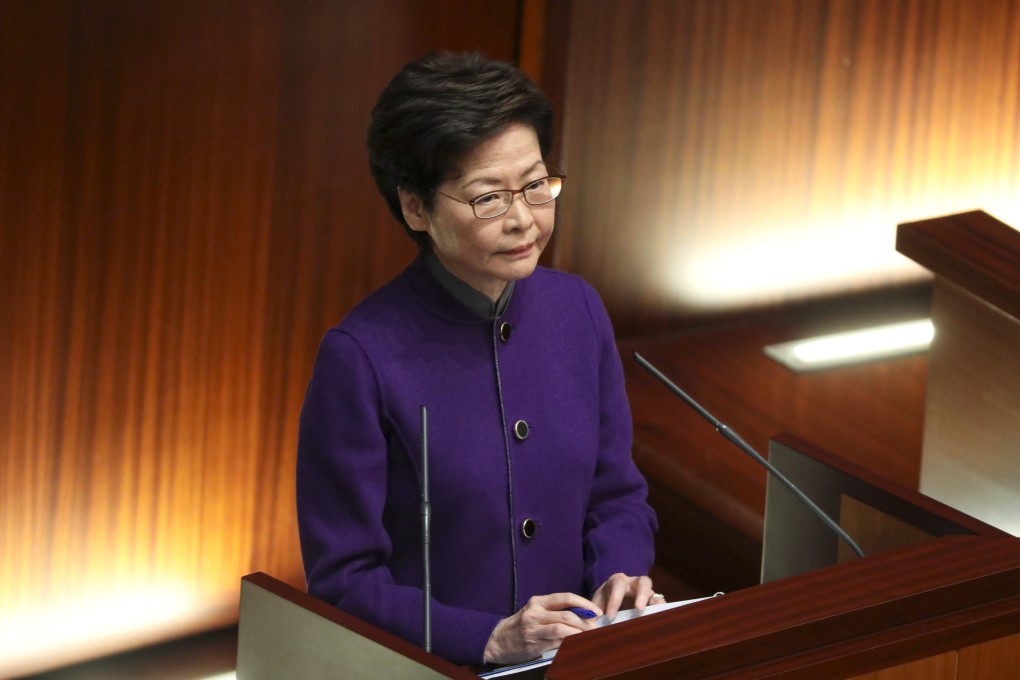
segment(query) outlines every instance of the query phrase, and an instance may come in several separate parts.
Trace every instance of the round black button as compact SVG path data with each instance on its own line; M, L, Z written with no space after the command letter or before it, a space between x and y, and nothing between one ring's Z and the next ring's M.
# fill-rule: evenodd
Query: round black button
M530 539L537 533L537 523L532 519L528 518L523 521L521 525L521 533L524 538Z
M523 441L529 434L529 425L523 420L518 420L514 425L514 436L519 440Z
M503 342L507 342L510 338L512 333L512 327L509 322L505 322L500 325L499 331L500 337Z

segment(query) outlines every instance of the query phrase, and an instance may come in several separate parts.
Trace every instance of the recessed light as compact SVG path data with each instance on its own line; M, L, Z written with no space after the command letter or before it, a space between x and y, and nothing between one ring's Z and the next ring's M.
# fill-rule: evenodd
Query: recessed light
M797 372L812 371L868 361L892 358L927 351L934 336L934 328L930 319L915 320L809 338L766 346L764 350L769 357Z

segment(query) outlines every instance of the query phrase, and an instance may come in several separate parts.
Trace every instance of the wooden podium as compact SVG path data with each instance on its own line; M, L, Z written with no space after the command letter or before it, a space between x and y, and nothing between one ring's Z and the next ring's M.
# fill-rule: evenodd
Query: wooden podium
M936 331L930 353L920 484L921 491L1015 535L1020 535L1020 325L1020 232L979 210L898 225L896 249L931 271L934 276L932 318Z
M1013 680L1020 665L1020 540L933 500L887 482L791 435L780 435L770 444L770 459L860 542L867 556L857 560L811 515L792 502L783 486L768 485L762 585L568 638L544 676L553 680L608 678L741 678L911 680ZM477 676L263 574L252 574L242 580L237 677L241 680L272 678L469 678Z
M441 678L477 679L477 675L426 652L414 645L336 608L264 573L254 573L242 578L241 585L236 677L240 680L286 680Z

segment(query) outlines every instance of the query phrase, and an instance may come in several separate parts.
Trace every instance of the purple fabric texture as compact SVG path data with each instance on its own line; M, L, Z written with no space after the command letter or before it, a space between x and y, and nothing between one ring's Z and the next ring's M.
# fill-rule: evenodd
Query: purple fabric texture
M422 561L420 500L420 405L427 406L431 511L432 651L456 663L480 663L487 640L498 621L521 608L530 596L569 591L588 596L613 573L646 574L653 560L654 513L646 502L647 486L631 459L632 426L621 364L607 313L594 290L579 277L541 268L517 284L503 316L487 321L465 307L441 286L419 257L401 274L362 302L322 340L301 414L297 470L297 504L302 554L310 594L419 645L422 639ZM536 528L530 538L521 529L526 519Z

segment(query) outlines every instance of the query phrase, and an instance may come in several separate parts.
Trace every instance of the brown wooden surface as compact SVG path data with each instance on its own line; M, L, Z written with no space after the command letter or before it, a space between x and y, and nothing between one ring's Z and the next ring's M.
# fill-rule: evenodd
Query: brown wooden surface
M400 270L413 255L413 246L387 212L368 172L364 140L371 104L400 64L432 48L476 49L504 59L516 54L517 0L336 2L332 0L12 0L0 12L0 613L0 628L24 633L30 614L67 623L83 647L56 638L27 665L9 665L27 646L0 643L0 675L42 667L229 622L236 617L237 577L258 568L301 584L293 494L293 461L298 413L318 340L359 298ZM137 603L124 613L146 618L110 641L94 611L125 601ZM31 645L65 633L48 624Z
M896 223L980 207L1013 224L1020 224L1020 76L1020 4L1015 0L854 0L646 0L637 4L612 0L584 0L564 8L569 24L562 166L571 179L560 205L555 265L587 276L603 294L619 329L627 334L710 322L723 312L917 280L925 274L893 251Z
M766 476L764 469L725 439L635 362L631 353L636 350L764 455L771 436L790 431L907 488L917 488L922 438L927 359L922 355L797 375L765 356L761 348L768 344L925 313L930 303L924 290L909 290L898 296L893 294L858 300L834 300L818 308L805 309L791 316L774 315L713 330L654 335L620 341L635 426L635 458L648 479L661 524L657 549L662 565L707 593L750 586L758 582Z
M846 678L1011 635L1020 630L1020 541L1012 538L947 537L886 554L793 577L568 639L547 674L551 680L575 678L671 678L682 677L811 679Z
M1020 319L1020 232L981 210L901 224L897 230L896 249L941 278L996 307L1016 319Z
M967 647L961 650L959 654L957 680L1015 680L1020 668L1020 634L1015 634L1005 638Z
M964 680L957 672L958 652L949 652L948 653L930 657L894 667L857 676L849 680Z
M71 619L113 596L140 597L161 588L202 613L78 651L46 654L45 665L214 624L232 617L236 575L260 568L299 583L291 484L296 418L318 337L360 297L397 271L413 250L378 198L364 164L364 128L374 95L401 62L433 47L480 48L497 57L515 56L519 2L434 0L336 1L9 0L0 15L0 610L14 626L29 609ZM672 327L718 313L732 303L692 304L676 278L682 250L696 257L774 234L816 244L790 271L881 227L853 228L896 196L910 196L891 223L952 208L960 187L986 187L989 200L967 193L968 206L1015 200L1017 65L1017 4L968 2L650 1L637 13L626 2L547 2L542 82L563 97L559 146L572 181L562 203L554 264L587 275L604 294L621 332L640 330L647 319ZM696 446L676 437L672 410L667 422L638 423L655 450L681 446L680 469L707 473L684 483L715 504L679 502L695 527L721 513L737 517L726 542L753 555L756 503L763 478L740 467L720 491L700 481L717 478L720 442ZM767 437L786 428L819 438L751 404L719 413L762 446ZM781 291L761 292L776 269L748 282L758 305L828 292L832 284L808 278ZM900 388L902 372L848 382L858 399ZM815 420L813 400L842 388L828 383L791 402L797 422ZM915 275L876 271L836 286L842 292ZM743 399L743 391L718 385L709 399L716 406ZM757 385L753 372L705 367L704 384L718 372ZM889 456L884 467L909 478L909 466ZM662 462L668 486L676 484L678 463ZM915 385L925 366L915 361L906 383ZM743 204L754 219L728 219ZM826 206L833 206L843 226L834 230ZM769 380L758 396L774 401Z

